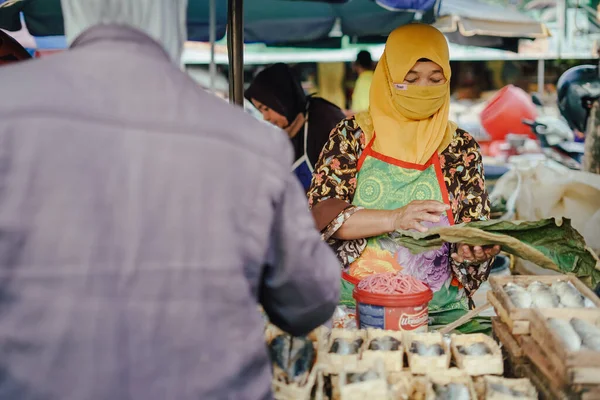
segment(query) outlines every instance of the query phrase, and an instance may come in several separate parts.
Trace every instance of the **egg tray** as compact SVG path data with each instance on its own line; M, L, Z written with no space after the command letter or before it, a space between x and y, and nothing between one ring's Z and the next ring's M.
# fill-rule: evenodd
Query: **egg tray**
M308 400L312 399L312 391L317 384L316 393L323 393L323 381L322 372L315 362L305 381L301 383L289 383L284 380L285 372L275 365L273 367L272 390L275 400ZM318 357L318 344L327 328L323 327L319 327L307 335L308 339L312 342ZM287 334L272 324L267 324L265 331L265 340L268 345L276 336Z
M525 394L525 396L520 398L520 400L538 400L538 393L535 387L530 380L531 379L525 378L511 379L507 378L492 376L477 377L474 383L477 394L479 399L488 400L505 400L507 396L494 392L488 393L487 388L489 384L499 384Z
M416 400L424 398L424 389L420 389L426 386L420 385L419 379L423 380L425 377L418 377L407 371L401 372L388 372L387 377L388 388L390 397L395 400Z
M504 288L507 283L513 283L521 286L526 287L533 282L538 281L550 285L558 281L568 281L585 297L589 300L600 310L600 299L582 282L577 277L569 275L550 275L546 276L538 275L517 275L513 276L498 276L490 277L489 281L492 291L487 293L487 298L493 306L497 314L509 328L512 335L526 335L530 334L530 323L533 313L536 308L517 308L509 297ZM571 308L567 310L580 310L583 308Z
M324 339L329 331L327 327L323 326L319 326L308 334L306 337L318 346ZM276 326L270 323L265 326L264 334L266 343L270 343L274 338L282 334L286 335L288 334Z
M549 325L548 319L553 318L569 320L575 316L600 327L600 310L592 309L571 310L567 309L551 309L549 310L536 310L531 324L532 330L531 339L542 351L546 359L540 361L540 357L533 357L538 360L538 364L547 361L552 364L554 370L566 384L600 384L600 352L587 349L574 352L567 350L559 337Z
M289 383L273 378L272 383L272 387L273 395L276 400L312 400L313 388L316 395L315 400L319 400L323 398L322 396L324 384L322 371L316 366L312 368L312 369L306 382L302 385L294 383ZM315 385L317 386L315 390Z
M494 338L500 343L502 344L502 351L507 357L511 367L527 362L526 358L520 344L520 336L515 336L510 333L508 326L497 316L492 318L492 326Z
M383 360L384 367L387 372L399 372L403 370L404 360L404 338L402 332L368 328L365 342L363 344L363 349L360 362L364 367L373 367L379 360ZM388 336L397 339L400 343L399 348L393 351L373 350L369 350L369 346L372 340L379 338L388 337Z
M501 349L494 339L484 334L477 334L461 335L453 334L451 337L451 350L458 368L463 370L469 375L473 376L490 375L502 375L504 371L504 366ZM458 348L460 346L466 347L475 343L484 343L490 350L492 354L473 356L465 355L460 352Z
M450 366L451 356L449 341L444 339L441 333L412 333L406 332L404 335L404 342L408 360L409 369L413 374L424 375L433 370L448 370ZM444 354L437 356L424 356L411 352L412 343L415 341L421 342L427 345L438 344L443 348Z
M348 380L349 374L366 372L367 368L360 367L353 371L348 369L341 372L339 376L339 388L340 400L352 400L375 399L388 399L388 384L385 369L382 360L379 360L372 369L378 375L377 379L360 382L350 383Z
M434 384L445 385L452 383L465 384L469 392L470 399L478 399L474 383L471 377L463 371L457 368L451 368L444 371L440 370L434 372L432 371L427 375L425 400L434 400L438 398L436 395L434 388Z
M324 338L319 345L317 352L317 362L320 366L325 374L338 374L345 370L355 370L361 367L361 355L367 338L367 334L365 330L355 330L333 329ZM356 354L342 355L329 352L334 341L337 338L352 341L360 338L364 341Z

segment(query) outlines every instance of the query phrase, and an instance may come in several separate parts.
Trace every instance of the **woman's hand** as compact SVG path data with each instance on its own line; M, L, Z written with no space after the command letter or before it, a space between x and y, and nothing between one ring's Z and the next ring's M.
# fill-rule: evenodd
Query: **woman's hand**
M496 256L500 252L501 248L499 245L489 246L471 246L464 244L458 244L456 253L453 253L451 256L454 261L460 264L464 264L468 265L473 264L480 264L485 262Z
M392 224L392 229L389 231L402 230L409 230L413 229L422 232L427 232L427 228L420 223L427 222L436 223L440 222L440 216L450 208L448 205L434 200L427 200L425 201L414 201L403 207L392 211L392 216L391 220Z

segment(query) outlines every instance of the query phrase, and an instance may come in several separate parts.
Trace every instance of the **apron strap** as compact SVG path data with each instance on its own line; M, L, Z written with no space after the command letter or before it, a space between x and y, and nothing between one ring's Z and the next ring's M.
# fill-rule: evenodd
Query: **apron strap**
M305 116L304 133L303 157L306 161L309 169L312 174L314 172L314 168L308 156L307 151L308 134L309 118L309 114L308 109Z
M315 171L308 157L307 152L308 125L308 111L305 117L304 129L303 148L303 154L293 163L292 168L293 172L305 162L311 174Z

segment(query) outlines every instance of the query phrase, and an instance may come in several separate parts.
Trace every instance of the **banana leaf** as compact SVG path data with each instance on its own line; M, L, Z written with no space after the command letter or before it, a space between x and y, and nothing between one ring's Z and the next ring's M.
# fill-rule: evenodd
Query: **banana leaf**
M569 219L551 218L538 221L509 221L501 220L479 221L447 227L433 228L424 233L408 231L398 231L392 237L396 242L409 249L414 255L430 250L437 249L445 243L462 243L474 246L501 245L503 251L532 262L543 268L577 276L589 286L594 288L600 281L600 261L593 251L586 246L584 238L577 230L573 228Z

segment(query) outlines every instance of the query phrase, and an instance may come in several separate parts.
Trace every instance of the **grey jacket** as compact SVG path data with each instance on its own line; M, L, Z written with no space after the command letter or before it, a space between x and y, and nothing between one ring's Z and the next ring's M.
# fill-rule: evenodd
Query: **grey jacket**
M326 244L321 241L308 210L304 193L290 170L292 151L286 136L199 89L195 83L171 63L159 45L138 31L116 26L98 26L84 33L69 52L0 69L0 400L140 400L255 399L270 398L270 365L263 337L263 321L257 306L260 301L274 323L294 334L304 334L330 318L339 295L339 265Z

